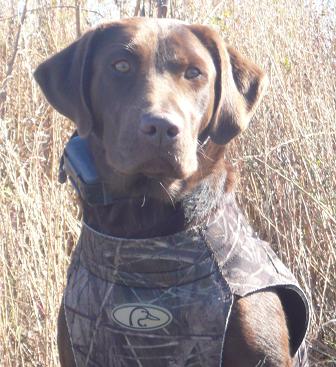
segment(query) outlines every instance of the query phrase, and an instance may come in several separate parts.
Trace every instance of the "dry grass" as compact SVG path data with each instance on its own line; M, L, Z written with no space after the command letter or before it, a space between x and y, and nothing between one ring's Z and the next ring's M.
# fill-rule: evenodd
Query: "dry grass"
M297 276L312 302L312 319L309 336L313 366L336 366L336 249L336 174L335 170L336 132L336 103L335 99L336 79L335 24L329 7L320 4L314 8L311 1L270 0L254 1L191 1L173 0L172 16L217 26L232 44L266 69L271 79L270 89L249 131L230 145L228 153L236 165L241 177L238 187L239 200L262 237L272 242L283 260ZM0 366L57 366L58 362L55 340L57 311L64 284L70 249L77 236L79 228L78 211L72 200L70 189L57 183L58 160L65 141L71 130L71 124L49 107L32 78L32 72L37 64L75 39L76 35L75 12L71 1L28 0L27 11L21 19L24 1L14 1L10 4L1 0L0 25L0 142L0 165L1 175L0 198ZM135 5L123 0L121 10L116 6L105 9L94 8L102 15L88 11L90 5L84 5L81 14L81 25L83 29L104 16L124 16L131 13Z

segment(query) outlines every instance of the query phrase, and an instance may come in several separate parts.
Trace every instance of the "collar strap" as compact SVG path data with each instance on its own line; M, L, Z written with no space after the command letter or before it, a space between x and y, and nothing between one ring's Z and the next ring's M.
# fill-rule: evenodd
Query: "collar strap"
M78 194L86 203L92 206L101 205L108 205L124 199L116 199L111 192L107 183L101 181L95 166L93 157L87 140L79 137L77 131L72 136L66 145L60 161L59 174L59 182L64 183L68 178Z

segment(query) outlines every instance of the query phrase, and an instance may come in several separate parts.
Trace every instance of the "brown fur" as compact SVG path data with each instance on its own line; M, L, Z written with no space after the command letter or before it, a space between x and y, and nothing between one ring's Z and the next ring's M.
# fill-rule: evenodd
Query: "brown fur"
M39 66L35 75L50 103L64 115L75 121L80 135L88 138L99 173L120 202L106 207L90 207L83 203L86 223L102 232L121 237L141 238L171 234L209 215L227 192L233 189L233 171L224 159L225 144L246 128L261 99L268 80L260 69L222 41L216 33L206 26L188 25L175 21L134 18L115 22L90 31L77 41ZM224 365L237 367L250 366L290 366L289 337L284 313L279 297L269 290L236 300L230 320L224 350ZM58 342L62 367L75 366L64 316L64 309L60 308ZM211 194L205 207L199 208L195 199L196 210L188 211L188 198L192 198L200 184L207 188L203 195ZM116 65L119 61L126 61L131 69L125 73L117 72ZM187 77L191 67L199 69L201 74L191 78Z

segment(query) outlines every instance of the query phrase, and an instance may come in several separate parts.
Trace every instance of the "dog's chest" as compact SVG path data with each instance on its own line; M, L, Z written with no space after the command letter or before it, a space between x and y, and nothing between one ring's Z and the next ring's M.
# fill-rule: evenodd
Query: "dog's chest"
M254 237L250 228L232 205L222 212L212 222L201 228L196 228L167 237L139 240L129 240L106 236L84 225L68 274L68 282L65 292L64 302L67 325L77 366L150 367L221 367L223 345L234 295L241 297L264 289L275 288L290 288L290 297L297 300L302 316L302 324L298 327L299 333L293 337L295 350L299 347L306 331L306 301L294 278L263 242Z
M219 366L224 336L233 297L228 285L218 272L215 263L196 229L169 237L169 242L160 239L146 240L123 240L99 235L85 226L69 273L69 280L65 295L65 306L67 322L71 337L74 352L78 366L163 366Z

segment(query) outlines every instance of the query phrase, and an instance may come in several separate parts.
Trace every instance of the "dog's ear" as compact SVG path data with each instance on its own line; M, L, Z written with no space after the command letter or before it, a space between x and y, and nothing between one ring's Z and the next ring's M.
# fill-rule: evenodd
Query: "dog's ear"
M216 70L215 95L215 100L213 116L209 128L209 134L212 140L217 144L225 144L238 134L246 129L259 104L268 84L268 79L261 69L244 57L231 47L227 46L215 31L206 26L197 25L195 26L190 26L192 31L206 47L210 53L214 62Z
M34 74L34 76L50 104L58 111L76 123L79 134L84 137L90 133L93 124L92 117L90 110L89 91L89 83L90 73L88 69L90 49L95 31L89 31L75 42L60 52L56 54L38 66Z

